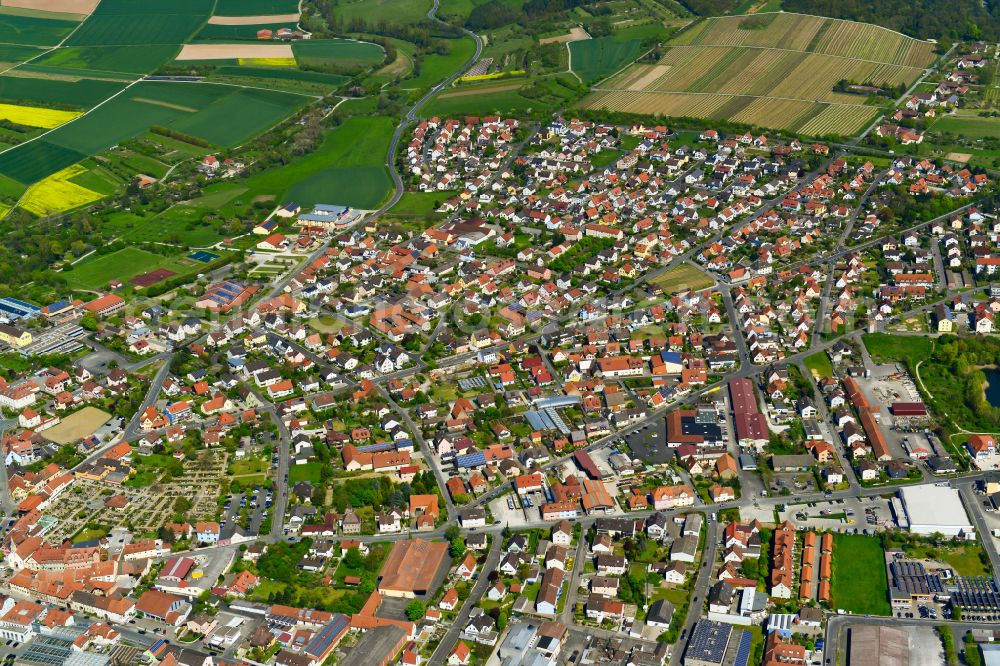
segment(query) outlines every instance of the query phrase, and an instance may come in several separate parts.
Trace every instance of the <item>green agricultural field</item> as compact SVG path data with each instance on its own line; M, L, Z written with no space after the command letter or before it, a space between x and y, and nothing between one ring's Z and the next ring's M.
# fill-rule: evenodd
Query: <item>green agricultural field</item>
M394 24L411 24L416 23L425 18L427 13L432 7L432 0L343 0L336 5L335 14L342 23L349 24L352 20L359 18L371 24L375 24L381 21Z
M120 91L125 84L105 80L81 79L74 81L6 75L0 77L0 100L7 102L45 102L71 105L86 108L93 106Z
M278 122L306 102L308 98L275 91L249 90L225 85L183 84L156 82L142 82L85 115L52 131L42 140L31 141L0 155L0 173L26 184L32 183L54 172L146 131L150 126L160 125L198 136L212 143L226 147L233 146Z
M0 9L0 31L3 35L3 41L10 43L40 46L55 46L79 24L73 21L41 18L14 14L10 14Z
M298 12L298 0L218 0L216 6L214 14L220 16L253 16L266 15L289 14Z
M328 65L333 64L347 67L362 65L368 66L381 63L385 56L385 52L380 46L367 42L362 42L340 39L315 40L311 39L292 43L292 49L297 61L302 64L309 65Z
M171 0L168 4L157 0L103 0L77 31L72 34L66 44L76 46L158 45L178 45L186 41L205 23L211 12L214 4L213 0Z
M134 276L160 268L165 268L180 273L190 270L192 267L181 264L179 259L173 259L137 248L129 247L104 255L99 255L86 259L69 271L64 271L62 274L70 285L87 289L100 289L106 287L110 280L115 279L126 281Z
M257 41L257 31L264 28L276 30L283 28L296 29L297 23L292 22L288 23L271 23L251 25L227 25L207 24L196 36L196 41L213 41L218 40L225 41L244 40Z
M24 46L13 44L0 44L0 63L4 63L15 64L24 62L40 55L46 51L43 47Z
M152 72L160 66L173 59L179 47L175 45L131 45L127 46L73 46L52 51L31 63L31 71L45 72L54 68L64 68L63 72L55 71L55 73L64 73L87 76L102 72L133 75Z
M361 208L376 208L386 197L392 188L392 183L384 164L394 127L394 119L383 117L352 117L328 134L319 149L281 168L277 168L252 177L246 183L253 195L271 194L280 199L291 199L304 206L322 202L349 205Z
M861 535L834 534L833 566L831 586L832 607L859 614L882 615L889 615L891 611L888 600L888 585L883 551L879 539Z
M228 147L236 145L277 123L308 102L310 98L274 91L230 88L231 92L195 114L183 117L167 125L173 129L202 138L215 145Z
M38 181L58 171L85 159L89 155L40 139L25 143L0 154L0 174L27 185Z
M246 85L309 94L328 94L350 80L347 76L294 69L289 67L276 67L222 66L217 68L208 76L208 80L230 83L236 85Z
M634 60L639 54L640 41L638 39L620 40L613 37L601 37L593 39L571 42L569 46L571 57L572 70L578 74L585 82L594 82L612 74Z

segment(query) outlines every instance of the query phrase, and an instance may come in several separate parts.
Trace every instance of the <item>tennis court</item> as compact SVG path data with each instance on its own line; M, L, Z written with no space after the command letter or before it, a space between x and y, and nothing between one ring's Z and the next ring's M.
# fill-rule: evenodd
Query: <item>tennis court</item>
M219 258L220 255L203 250L194 252L188 255L188 258L203 263L209 263Z

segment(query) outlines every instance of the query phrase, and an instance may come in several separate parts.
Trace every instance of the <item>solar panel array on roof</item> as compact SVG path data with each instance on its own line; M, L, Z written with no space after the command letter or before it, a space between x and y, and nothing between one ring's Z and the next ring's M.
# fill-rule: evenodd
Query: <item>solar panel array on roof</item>
M337 614L331 621L324 625L322 629L314 635L312 639L305 649L305 653L315 656L324 656L332 644L341 638L346 631L349 625L349 621L347 617L341 614Z
M16 320L30 318L37 316L40 312L41 308L21 300L14 298L6 297L0 299L0 312L9 319Z
M356 448L360 451L367 452L380 452L392 450L396 449L396 444L393 442L379 442L358 447Z
M456 466L459 468L469 468L483 466L486 464L486 459L483 451L476 451L471 453L461 455L456 457Z
M723 623L705 620L701 620L696 624L684 655L684 660L695 659L706 662L721 664L723 660L732 632L732 626Z
M739 644L737 650L734 666L747 666L750 656L752 640L752 635L747 631L742 631L740 637Z

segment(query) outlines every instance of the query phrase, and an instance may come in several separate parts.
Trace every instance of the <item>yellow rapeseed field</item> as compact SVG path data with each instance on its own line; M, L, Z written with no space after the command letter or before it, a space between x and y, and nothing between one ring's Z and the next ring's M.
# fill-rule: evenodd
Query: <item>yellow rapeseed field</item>
M104 197L99 193L69 181L69 179L86 172L86 168L78 164L64 169L31 186L25 193L20 202L22 208L40 216L58 213L97 201Z
M250 66L293 67L297 65L297 61L293 58L276 57L274 58L238 58L239 65Z
M16 124L33 127L49 129L59 126L81 115L81 112L67 111L38 107L25 106L0 103L0 119L7 120Z

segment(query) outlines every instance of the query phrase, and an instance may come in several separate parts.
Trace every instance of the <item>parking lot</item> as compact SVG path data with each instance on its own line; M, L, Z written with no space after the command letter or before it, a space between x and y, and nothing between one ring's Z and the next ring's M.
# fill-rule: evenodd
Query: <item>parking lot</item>
M878 497L848 498L803 504L788 505L779 514L781 521L789 520L797 527L844 532L855 532L862 533L866 530L881 530L892 527L894 523L888 500Z

